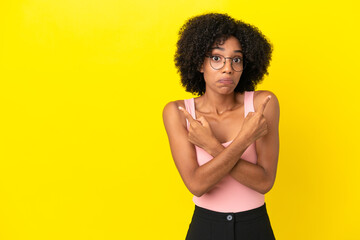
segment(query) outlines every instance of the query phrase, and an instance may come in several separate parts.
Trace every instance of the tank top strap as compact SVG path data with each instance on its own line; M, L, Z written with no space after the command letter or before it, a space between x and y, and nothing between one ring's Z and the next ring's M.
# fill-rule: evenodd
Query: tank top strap
M185 99L184 102L186 111L190 113L193 118L196 119L195 114L195 107L194 98L190 98L192 99ZM186 118L187 128L188 129L189 127L189 122Z
M244 100L244 106L245 118L249 112L255 112L253 102L254 91L245 91Z

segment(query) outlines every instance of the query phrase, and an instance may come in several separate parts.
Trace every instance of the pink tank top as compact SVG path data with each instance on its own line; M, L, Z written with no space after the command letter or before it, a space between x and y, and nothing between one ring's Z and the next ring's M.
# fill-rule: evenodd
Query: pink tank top
M196 205L200 207L219 212L238 212L253 209L262 206L264 203L264 195L241 184L228 174L213 188L208 192L199 197L194 196L193 200ZM257 161L257 156L255 147L255 143L252 143L246 150L240 158L255 164ZM249 111L250 112L254 112L253 99L254 91L250 92L245 92L244 99L244 114L245 118ZM198 164L200 166L211 160L213 157L203 149L195 145ZM184 100L186 109L190 113L194 119L196 119L194 98ZM231 144L232 140L221 144L225 147L227 147ZM187 128L189 128L189 123L187 119Z

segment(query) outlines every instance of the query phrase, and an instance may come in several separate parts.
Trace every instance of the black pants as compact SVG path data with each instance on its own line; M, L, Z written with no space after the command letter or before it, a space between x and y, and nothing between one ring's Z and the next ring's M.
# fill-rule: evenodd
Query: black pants
M273 240L275 239L267 212L265 203L263 206L243 212L231 213L215 212L195 205L194 213L187 233L186 240L260 240Z

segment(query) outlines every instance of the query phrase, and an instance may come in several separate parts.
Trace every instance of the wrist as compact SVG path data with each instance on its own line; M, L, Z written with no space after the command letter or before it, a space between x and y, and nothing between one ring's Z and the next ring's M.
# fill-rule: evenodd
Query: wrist
M211 144L210 144L208 149L206 151L211 155L214 157L215 157L221 153L224 149L225 147L216 139L214 139Z
M246 135L247 134L242 131L241 130L234 140L234 142L236 142L243 146L245 146L245 150L248 146L250 146L253 141L252 141L250 137Z

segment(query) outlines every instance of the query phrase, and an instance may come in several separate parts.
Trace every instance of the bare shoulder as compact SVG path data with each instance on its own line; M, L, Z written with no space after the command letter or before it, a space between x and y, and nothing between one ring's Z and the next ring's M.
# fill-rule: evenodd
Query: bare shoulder
M267 117L278 119L280 110L279 107L279 102L277 97L273 92L266 90L262 90L258 91L255 91L254 94L254 108L256 112L257 110L263 102L264 102L266 97L271 96L271 98L266 107L264 111L264 116Z
M163 120L165 124L170 121L173 122L181 122L183 126L186 126L186 120L183 114L182 115L179 109L177 108L181 106L181 107L185 108L184 100L175 100L177 101L172 101L168 103L164 106L163 113Z
M178 108L179 106L184 107L185 107L184 100L174 100L176 101L172 101L166 104L164 108L164 111L168 111L168 109L171 109L175 107Z

